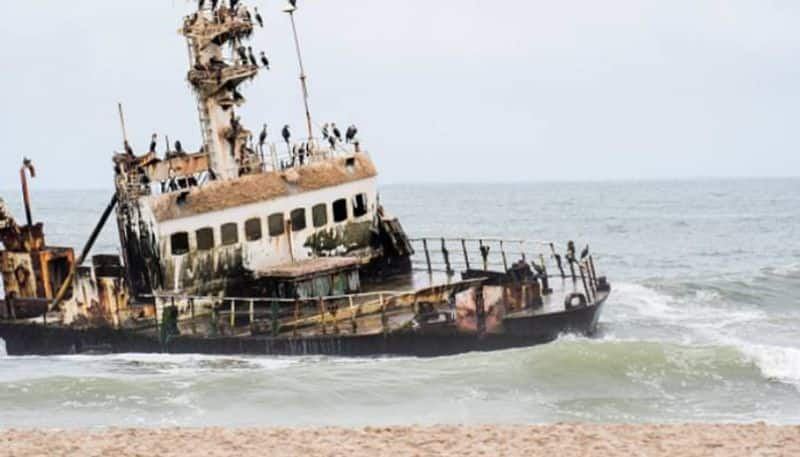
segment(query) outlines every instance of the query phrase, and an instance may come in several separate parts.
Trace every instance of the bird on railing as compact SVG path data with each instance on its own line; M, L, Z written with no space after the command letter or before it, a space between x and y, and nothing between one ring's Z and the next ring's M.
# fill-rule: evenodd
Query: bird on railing
M255 13L255 18L258 24L259 24L263 29L264 25L263 19L258 10L258 7L254 7Z
M336 123L332 123L331 127L333 135L335 138L337 142L342 142L342 136L341 132L337 126L336 127Z
M329 123L325 123L322 127L322 130L323 140L328 140L330 135L330 125Z
M290 129L289 125L285 125L282 130L282 136L285 142L288 144L290 143L291 135Z
M149 151L150 153L154 153L156 152L157 142L157 134L153 133L151 137L151 142L149 147Z
M589 245L587 244L585 248L582 251L580 257L581 260L584 260L589 254Z
M260 59L263 66L265 68L268 70L270 69L270 64L268 59L264 51L261 51L260 54Z
M355 125L351 125L347 128L346 133L346 142L348 143L352 142L355 137L357 134L358 130Z
M264 122L262 130L259 136L259 146L263 151L263 147L266 141L268 135L267 124L265 123Z

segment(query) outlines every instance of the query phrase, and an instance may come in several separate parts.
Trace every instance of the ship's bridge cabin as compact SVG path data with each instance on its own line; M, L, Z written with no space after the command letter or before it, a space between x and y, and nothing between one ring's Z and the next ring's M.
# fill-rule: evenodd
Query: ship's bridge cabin
M366 152L351 152L244 174L235 179L211 180L213 173L199 156L189 156L182 164L183 175L172 173L172 180L183 179L187 185L157 185L159 192L153 192L153 178L146 179L148 188L132 201L133 205L120 205L120 227L128 265L152 270L144 273L151 290L200 295L257 296L320 295L357 292L360 285L358 270L383 260L388 256L408 257L402 246L386 245L385 239L405 239L404 235L382 236L387 221L378 205L375 167ZM140 263L129 258L148 254L153 258ZM399 231L399 224L391 220L390 230ZM142 290L137 292L145 295L151 291Z

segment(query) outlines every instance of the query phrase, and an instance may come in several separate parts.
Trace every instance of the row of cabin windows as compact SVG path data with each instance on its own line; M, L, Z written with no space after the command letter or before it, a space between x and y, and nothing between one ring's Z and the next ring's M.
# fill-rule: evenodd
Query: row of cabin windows
M205 251L213 249L215 244L213 227L198 229L195 233L198 251ZM267 217L267 228L270 238L285 234L286 229L284 213L275 213ZM188 232L179 232L171 235L171 249L172 255L184 255L190 251ZM220 231L221 245L226 246L239 244L239 235L237 223L227 223L222 225ZM261 218L253 218L246 221L244 225L245 238L247 242L259 241L263 238ZM313 228L319 228L328 224L327 204L322 203L311 207ZM306 229L307 224L305 208L298 208L290 212L289 217L292 231L296 232ZM345 222L348 218L348 207L346 199L339 199L332 203L332 214L334 223ZM366 194L361 193L352 198L353 217L359 217L366 215L368 211Z

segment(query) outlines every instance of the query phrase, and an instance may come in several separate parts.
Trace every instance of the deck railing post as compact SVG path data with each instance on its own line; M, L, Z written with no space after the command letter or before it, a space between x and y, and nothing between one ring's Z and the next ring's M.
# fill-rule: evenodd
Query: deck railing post
M386 311L386 304L384 300L384 296L381 292L379 295L381 314L381 322L383 333L386 334L388 333L388 317Z
M249 319L251 328L254 322L255 318L254 300L250 300L249 305Z
M423 244L423 248L425 253L427 268L429 274L432 274L432 268L429 250L428 247L427 239L422 240Z
M231 333L233 336L234 332L233 331L235 327L236 317L236 302L235 300L231 300L230 311L230 323Z
M597 279L596 272L593 260L593 256L592 258L591 254L588 258L588 262L592 279L592 283L595 291L596 292L597 283Z
M271 306L271 318L272 336L274 337L278 335L279 331L279 303L276 301L272 301Z
M490 248L487 246L485 246L483 240L481 240L483 239L479 240L479 248L481 253L483 264L483 269L484 271L488 271L488 259Z
M196 321L196 316L195 303L194 298L189 297L188 302L190 308L191 322L191 330L193 335L197 334Z
M483 336L485 332L486 328L486 321L483 292L484 290L482 286L480 286L476 289L475 298L476 313L477 323L477 331L479 336Z
M506 253L504 249L504 244L503 240L500 240L499 245L500 243L500 247L502 258L504 269L507 273L508 269L507 258Z
M465 265L467 271L470 270L470 266L468 253L466 245L466 241L462 238L461 240L461 244L464 257Z
M583 264L580 263L578 264L580 276L583 284L586 295L587 301L591 302L593 301L592 296L588 287L588 286L584 272L584 268L585 268Z
M322 297L319 297L318 301L318 305L320 316L321 331L322 335L326 335L327 333L326 323L325 308L324 301Z
M299 298L295 298L294 307L294 322L292 334L294 338L298 336L297 328L299 324L300 314L300 303Z
M357 332L357 322L358 308L354 306L353 295L348 295L351 315L351 321L352 333L354 336Z
M446 272L448 275L452 275L453 271L451 267L449 256L449 252L446 247L446 242L444 238L441 238L441 248L446 268Z

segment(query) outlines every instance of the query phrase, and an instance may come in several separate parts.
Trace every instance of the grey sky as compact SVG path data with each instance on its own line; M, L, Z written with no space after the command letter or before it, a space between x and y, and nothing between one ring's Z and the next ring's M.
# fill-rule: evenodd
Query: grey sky
M798 176L800 135L795 124L800 117L800 3L788 0L491 1L457 0L422 1L302 0L298 20L310 82L312 112L317 123L358 124L364 144L379 164L383 182L651 178L707 176ZM198 147L199 131L194 101L185 79L187 64L186 42L176 33L182 16L197 3L184 0L32 0L5 5L0 37L2 49L1 188L17 187L17 167L23 155L33 157L40 173L37 188L111 187L110 155L121 143L115 102L125 103L130 137L137 149L145 149L151 131L166 134L193 150ZM274 69L243 89L249 100L242 119L253 130L268 121L274 139L285 122L302 132L302 107L289 26L280 1L248 1L261 8L268 28L256 34L253 48L269 53Z

